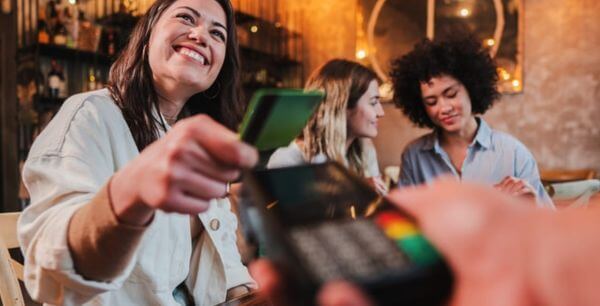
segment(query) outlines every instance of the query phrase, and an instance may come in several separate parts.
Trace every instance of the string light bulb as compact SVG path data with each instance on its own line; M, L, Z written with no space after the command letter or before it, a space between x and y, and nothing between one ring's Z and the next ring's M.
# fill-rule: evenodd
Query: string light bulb
M515 88L519 88L521 84L520 81L515 79L515 80L512 81L512 86Z
M360 60L365 59L367 56L367 52L363 49L356 51L356 58Z
M500 78L501 79L504 81L507 81L511 79L511 75L505 69L501 67L499 67L497 71Z

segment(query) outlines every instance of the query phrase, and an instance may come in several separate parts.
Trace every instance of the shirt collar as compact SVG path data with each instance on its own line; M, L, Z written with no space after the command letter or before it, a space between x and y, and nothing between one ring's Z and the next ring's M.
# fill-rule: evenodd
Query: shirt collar
M472 144L478 143L481 147L485 149L489 149L491 147L492 143L491 136L492 138L492 131L490 127L482 118L478 117L476 117L477 122L478 120L479 126L475 138Z
M163 114L158 110L158 107L153 107L152 110L152 116L158 129L159 133L158 137L161 137L168 132L171 128ZM161 123L161 122L164 123L164 129L163 127Z
M438 146L438 135L437 130L433 129L435 130L431 133L427 135L426 135L424 143L421 148L421 150L426 151L432 150L433 149Z
M475 118L478 123L478 129L476 133L475 137L471 145L478 144L484 149L488 149L491 147L492 141L491 142L492 131L489 125L480 117ZM436 128L436 130L428 135L422 147L422 150L425 151L433 150L438 153L440 153L443 151L439 142L438 132Z

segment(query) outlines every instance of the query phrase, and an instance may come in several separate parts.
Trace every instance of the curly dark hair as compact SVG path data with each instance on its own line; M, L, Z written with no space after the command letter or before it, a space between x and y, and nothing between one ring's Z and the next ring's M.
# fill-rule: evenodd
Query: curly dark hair
M454 78L464 85L471 101L473 114L483 114L491 107L499 95L496 85L498 78L496 70L497 66L490 56L488 50L472 35L449 38L442 41L433 41L426 39L416 45L411 52L392 62L392 70L390 74L393 85L394 93L393 101L413 123L419 127L435 128L434 124L427 114L422 99L420 83L427 82L433 78L446 75Z

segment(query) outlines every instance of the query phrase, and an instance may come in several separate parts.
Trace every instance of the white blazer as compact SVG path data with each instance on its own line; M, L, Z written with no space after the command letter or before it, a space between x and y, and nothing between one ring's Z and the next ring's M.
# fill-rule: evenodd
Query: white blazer
M212 305L225 301L227 289L243 284L253 286L254 282L243 264L236 246L236 235L237 219L230 209L230 202L226 199L215 199L211 201L209 210L198 216L206 229L196 244L192 245L190 229L190 219L187 215L169 214L158 211L145 233L133 259L117 278L109 282L101 282L85 279L75 271L73 261L67 243L67 228L71 217L78 208L88 203L113 174L139 154L135 142L120 110L111 98L107 89L74 95L66 101L55 117L37 138L32 147L23 170L23 178L31 197L31 205L23 212L18 225L19 239L25 258L25 285L34 299L52 305L176 305L171 292L185 280L198 305Z

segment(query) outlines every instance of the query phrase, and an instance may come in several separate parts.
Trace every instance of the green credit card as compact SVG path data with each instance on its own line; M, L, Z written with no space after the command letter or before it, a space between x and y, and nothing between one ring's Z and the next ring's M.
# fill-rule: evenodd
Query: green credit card
M242 140L253 145L260 151L265 151L289 145L289 143L299 135L323 98L324 94L318 91L306 91L295 89L261 89L256 92L251 100L246 113L240 126L239 132Z

